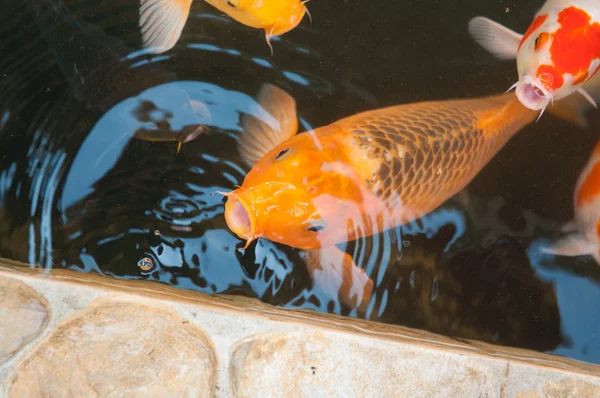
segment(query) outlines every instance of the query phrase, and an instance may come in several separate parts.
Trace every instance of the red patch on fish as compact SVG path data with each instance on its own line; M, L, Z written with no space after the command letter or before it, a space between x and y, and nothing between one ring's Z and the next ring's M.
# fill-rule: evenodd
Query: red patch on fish
M593 200L600 192L600 163L596 163L592 169L579 189L577 196L577 205L578 207L585 203Z
M536 72L536 76L540 82L547 90L551 92L559 88L563 85L564 81L563 75L556 70L556 69L549 65L540 65Z
M596 59L600 58L600 23L591 23L591 16L583 10L576 7L568 7L560 12L558 16L558 21L561 26L553 35L553 39L550 49L553 65L556 71L562 74L569 73L579 82L583 81L587 76L591 63Z
M522 45L532 33L536 30L545 22L548 17L548 15L544 14L545 15L540 15L534 19L534 20L529 27L523 36L523 37L518 47L519 51Z

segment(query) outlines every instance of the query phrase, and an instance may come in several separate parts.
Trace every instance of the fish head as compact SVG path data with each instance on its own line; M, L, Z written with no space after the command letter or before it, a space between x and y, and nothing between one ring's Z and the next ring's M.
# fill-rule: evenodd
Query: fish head
M295 28L303 18L307 10L304 2L297 0L222 0L230 9L227 13L239 22L252 27L264 29L268 37L281 35Z
M516 84L516 94L520 102L529 109L536 110L544 109L564 88L564 77L553 68L550 48L553 38L552 34L553 24L545 13L536 17L524 35L519 45L517 56L517 67L519 80Z
M336 141L318 140L308 132L295 136L274 148L255 164L246 177L241 187L226 195L225 218L230 230L248 243L260 237L301 249L311 249L329 246L340 241L347 240L347 226L343 223L352 213L345 210L343 203L349 203L348 196L354 191L351 189L353 176L342 171L342 166L333 167L343 163L343 152Z
M538 15L534 20L524 35L519 45L517 56L517 65L519 80L516 85L516 94L523 105L533 110L543 109L552 101L565 98L581 88L597 70L600 63L599 57L600 47L597 39L600 35L600 24L591 22L591 17L584 11L575 7L568 7L557 12Z

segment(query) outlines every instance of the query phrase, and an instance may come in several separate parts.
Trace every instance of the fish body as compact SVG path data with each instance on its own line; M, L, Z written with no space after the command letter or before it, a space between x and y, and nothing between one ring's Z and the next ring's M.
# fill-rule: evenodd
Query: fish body
M307 11L305 1L297 0L205 0L210 4L235 20L247 26L264 30L267 43L272 49L270 42L271 37L281 35L295 28L301 21ZM189 15L192 0L141 0L140 15L139 23L141 28L143 45L154 53L161 53L170 49L176 44L180 37Z
M476 17L469 22L469 32L479 44L499 59L517 59L518 81L510 88L515 88L517 96L523 105L533 110L544 110L548 104L577 92L584 96L591 105L596 106L597 90L588 90L589 83L600 67L600 3L596 0L549 0L538 10L526 32L522 35L484 17Z
M319 128L296 135L297 123L294 100L285 92L268 84L260 91L258 103L273 119L245 115L242 121L243 130L238 141L240 156L251 169L240 187L226 194L225 217L229 228L248 244L255 239L264 238L304 250L307 254L306 263L312 275L333 294L339 294L343 302L356 304L364 310L372 288L372 282L347 254L339 250L336 244L375 234L411 221L432 211L470 182L515 133L535 119L537 113L522 106L513 93L474 99L439 101L401 105L360 113Z
M519 105L513 93L484 99L429 102L396 106L357 114L316 130L295 135L276 146L254 165L241 187L230 195L226 207L226 214L236 214L232 207L241 205L248 214L252 228L232 228L240 237L250 240L260 237L303 249L317 249L380 232L413 220L430 212L466 185L497 152L513 134L533 119L536 115Z
M576 183L573 200L574 208L574 220L563 227L563 232L568 232L567 236L554 242L542 250L547 253L565 256L576 256L591 255L600 265L600 140L592 152Z

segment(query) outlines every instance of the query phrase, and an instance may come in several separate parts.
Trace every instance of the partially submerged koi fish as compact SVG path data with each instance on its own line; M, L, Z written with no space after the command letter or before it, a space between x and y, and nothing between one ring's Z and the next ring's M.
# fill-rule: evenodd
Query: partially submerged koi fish
M353 261L350 255L337 248L336 244L375 234L411 221L432 211L468 184L516 132L535 119L536 113L522 106L513 93L474 99L427 102L395 106L361 113L338 121L330 125L296 135L298 126L294 99L282 90L267 84L258 95L258 103L275 119L271 124L247 114L243 117L238 149L243 160L252 168L240 188L226 194L225 219L231 231L249 243L260 237L305 250L307 266L315 281L322 284L329 293L352 306L358 303L361 311L369 303L373 283Z
M474 39L484 48L499 59L516 59L519 79L510 89L516 88L516 94L523 105L532 110L541 110L540 117L549 103L578 92L596 108L597 89L590 90L587 84L597 72L600 65L600 3L596 0L548 0L536 14L534 19L523 36L495 22L483 17L476 17L469 22L469 30Z
M270 40L273 36L279 36L295 28L301 21L308 11L305 5L309 0L204 0L237 21L247 26L264 30L267 43L272 51ZM170 49L175 45L179 38L189 15L192 0L141 0L140 15L139 23L141 28L143 44L145 48L149 48L153 53L161 53Z
M574 220L565 225L562 230L570 234L563 238L542 249L546 253L565 256L574 256L591 255L600 265L600 140L596 145L587 163L581 173L576 184L574 194Z

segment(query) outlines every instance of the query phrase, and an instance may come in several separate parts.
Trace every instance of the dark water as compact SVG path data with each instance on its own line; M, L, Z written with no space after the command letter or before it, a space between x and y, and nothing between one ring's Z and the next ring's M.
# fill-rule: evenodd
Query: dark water
M433 0L384 1L314 0L308 3L313 19L274 42L273 58L260 31L239 25L198 0L176 48L155 57L140 51L136 1L65 0L66 9L51 7L57 0L4 1L0 8L0 256L48 267L62 267L125 278L153 280L203 292L249 295L275 305L357 316L355 312L322 294L313 284L297 250L261 239L242 252L243 243L228 231L223 215L224 198L213 193L241 183L247 170L236 153L239 115L249 109L262 82L277 84L295 97L303 126L321 126L360 111L388 105L427 100L481 96L503 92L517 79L514 62L498 62L475 45L467 33L467 21L482 14L523 32L542 1L501 2L466 0L459 3ZM548 116L519 132L468 187L431 214L410 224L349 245L348 250L375 282L374 297L366 316L376 321L404 325L453 336L533 349L600 364L600 268L590 257L558 258L540 254L538 246L557 235L558 227L572 217L572 189L600 131L600 114L594 113L586 130ZM207 133L184 145L178 154L176 142L148 142L133 137L153 129L180 138L200 125L208 125ZM138 264L144 258L155 266L145 273Z

